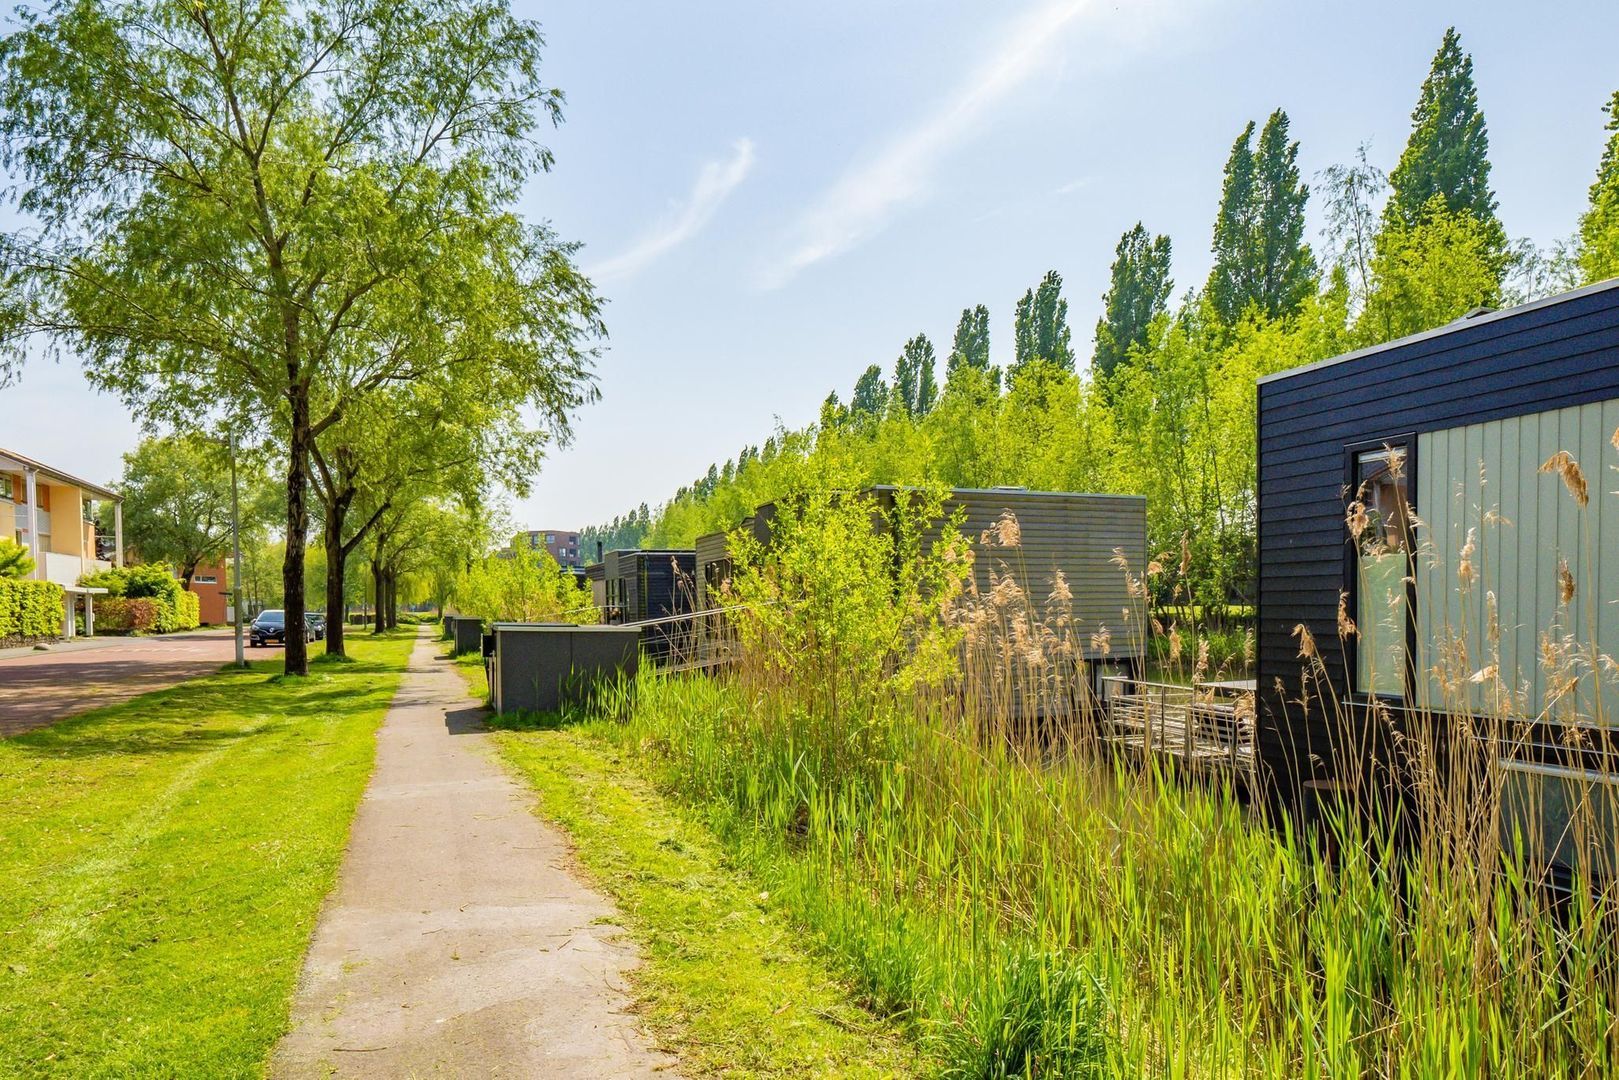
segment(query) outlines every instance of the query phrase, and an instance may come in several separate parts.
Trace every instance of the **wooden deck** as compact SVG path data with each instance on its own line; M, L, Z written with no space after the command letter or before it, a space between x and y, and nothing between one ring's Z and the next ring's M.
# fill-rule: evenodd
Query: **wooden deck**
M1103 680L1104 737L1121 748L1170 757L1195 770L1253 774L1257 763L1254 715L1254 686L1240 681L1187 686L1110 676Z

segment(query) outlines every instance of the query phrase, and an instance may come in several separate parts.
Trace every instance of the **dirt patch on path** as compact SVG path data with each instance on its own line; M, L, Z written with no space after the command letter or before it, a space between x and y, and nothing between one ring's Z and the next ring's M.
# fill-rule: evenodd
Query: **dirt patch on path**
M494 761L468 701L464 682L425 636L416 643L404 682L379 734L376 770L356 817L337 887L322 913L294 1002L292 1028L272 1057L272 1076L633 1078L674 1075L674 1060L651 1049L631 1014L622 976L635 962L634 950L609 923L614 906L571 874L569 852L560 835L530 812L530 796Z

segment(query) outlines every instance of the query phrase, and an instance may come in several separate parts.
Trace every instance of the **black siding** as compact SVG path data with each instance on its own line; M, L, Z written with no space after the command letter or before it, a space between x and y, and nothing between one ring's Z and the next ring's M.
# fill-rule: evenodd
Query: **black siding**
M1347 447L1619 397L1619 284L1618 280L1539 303L1463 323L1441 333L1409 339L1262 382L1258 387L1259 465L1257 660L1261 757L1284 796L1295 779L1333 773L1333 733L1318 707L1306 722L1297 704L1302 666L1294 627L1309 626L1340 699L1347 699L1344 658L1335 626L1340 590L1345 588L1346 532L1344 522Z

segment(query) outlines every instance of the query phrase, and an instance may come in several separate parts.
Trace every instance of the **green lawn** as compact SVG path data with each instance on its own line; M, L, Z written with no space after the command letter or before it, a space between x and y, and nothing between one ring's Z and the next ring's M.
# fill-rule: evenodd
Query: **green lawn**
M810 951L767 894L728 862L712 833L689 813L659 795L629 762L586 733L567 729L500 733L502 755L537 789L540 812L568 830L584 867L619 904L625 923L641 950L644 964L633 975L634 991L646 1021L663 1045L677 1053L686 1074L737 1077L904 1077L927 1071L912 1046L895 1028L852 1004L851 991Z
M375 731L398 683L415 631L407 629L377 641L361 634L349 640L355 663L316 663L307 681L274 678L279 657L102 709L0 745L0 1076L257 1076L286 1022L291 995L320 903L334 881L352 816L372 768Z

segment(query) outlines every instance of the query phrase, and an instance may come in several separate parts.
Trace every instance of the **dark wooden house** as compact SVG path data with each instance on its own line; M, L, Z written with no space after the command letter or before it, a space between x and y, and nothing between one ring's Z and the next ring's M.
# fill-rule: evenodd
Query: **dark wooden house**
M602 562L603 610L604 621L610 623L631 623L690 613L693 609L694 593L695 553L688 549L624 549L606 552Z
M1613 493L1619 424L1619 279L1510 309L1475 313L1438 329L1265 378L1258 387L1258 520L1257 667L1260 755L1280 793L1296 797L1301 782L1329 783L1377 742L1363 738L1374 699L1399 721L1440 711L1495 715L1504 709L1537 730L1505 766L1548 799L1566 777L1542 750L1566 741L1554 728L1574 722L1600 729L1619 720L1619 682L1589 671L1572 687L1551 687L1542 657L1543 634L1570 635L1604 655L1619 656L1619 500ZM1301 709L1301 626L1309 629L1338 708ZM1546 462L1564 450L1577 462L1590 488L1584 508ZM1570 568L1571 599L1560 581L1560 563ZM1340 605L1356 630L1341 635Z

